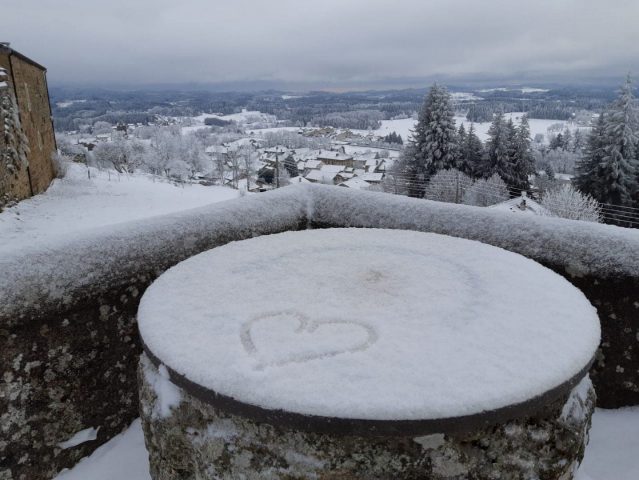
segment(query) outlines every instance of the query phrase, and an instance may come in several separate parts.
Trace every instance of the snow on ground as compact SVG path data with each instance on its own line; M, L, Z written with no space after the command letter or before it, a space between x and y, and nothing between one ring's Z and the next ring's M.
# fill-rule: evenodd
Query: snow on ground
M639 407L629 407L616 410L597 409L593 419L592 428L590 432L590 443L587 448L585 458L577 476L575 480L639 480Z
M574 480L637 480L639 476L639 434L639 407L633 407L616 410L607 410L597 409L593 417L593 424L590 433L590 441L586 451L584 460ZM150 480L148 456L144 443L140 421L136 420L127 430L96 450L92 455L82 460L73 468L57 476L54 480L111 480L115 479L138 480Z
M198 185L175 186L165 180L143 175L127 175L91 169L91 180L87 176L86 166L71 163L64 179L56 179L47 191L24 201L0 213L0 252L30 243L40 242L84 230L171 213L238 197L238 191L225 187L209 187Z
M182 127L181 131L183 135L190 133L203 128L208 128L204 122L206 118L216 118L227 121L233 121L250 127L253 123L271 124L275 123L276 119L273 115L268 114L257 111L249 111L243 108L242 112L226 115L220 115L209 113L205 113L191 118L195 125ZM281 127L276 127L273 131L281 129Z
M402 136L402 139L407 140L417 121L416 119L408 118L409 119L385 120L382 121L382 126L378 129L373 131L374 135L384 136L394 131ZM531 137L534 138L536 134L543 134L547 143L548 129L551 125L560 124L574 132L577 128L589 130L587 127L578 127L573 123L565 121L545 119L529 119L531 133ZM473 123L477 135L482 141L486 141L488 137L488 130L491 122ZM506 119L512 118L516 125L520 120L524 112L514 112L505 114ZM466 120L465 116L458 116L454 118L458 128L461 123L463 123L467 131L471 124Z
M145 446L140 420L136 419L129 428L100 447L91 455L83 459L74 467L59 474L54 480L112 480L116 479L129 480L151 480L149 469L148 456Z

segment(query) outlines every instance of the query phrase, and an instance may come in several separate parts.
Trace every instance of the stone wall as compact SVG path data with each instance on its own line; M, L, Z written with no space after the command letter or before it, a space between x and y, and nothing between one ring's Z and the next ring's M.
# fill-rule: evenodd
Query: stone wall
M161 217L92 231L69 240L0 251L0 363L3 380L0 384L0 480L45 479L89 453L137 417L137 393L135 387L135 367L140 349L134 317L141 294L153 279L172 265L199 252L232 241L270 233L314 227L347 226L413 229L453 235L482 241L518 252L554 269L583 290L599 311L603 329L603 344L591 375L603 407L639 404L639 356L637 350L639 315L639 232L603 225L522 216L478 208L452 205L324 186L296 186ZM99 426L98 439L67 450L57 447L79 430Z
M19 160L19 155L12 155L14 170L10 169L5 155L0 155L0 210L5 203L31 196L31 191L28 170ZM0 80L8 85L0 90L0 100L3 104L0 108L0 146L0 152L7 152L13 131L6 131L9 121L14 128L11 111L18 111L11 74L11 64L8 51L0 48L0 65L1 71ZM16 138L16 142L22 139Z
M13 92L16 103L19 110L20 121L27 140L29 149L28 158L28 170L21 170L9 184L10 190L8 195L19 200L46 190L55 175L52 157L56 150L56 146L50 107L45 69L9 48L0 46L0 66L8 72L8 83ZM0 176L8 174L0 164Z
M30 151L28 155L30 177L31 177L32 194L36 194L46 190L54 177L54 169L52 158L56 148L46 77L46 71L21 57L14 54L11 58L11 62L16 96L20 112L22 127L29 141Z
M270 233L306 228L306 205L294 192L282 190L269 198L244 198L128 226L116 227L75 239L71 243L17 251L10 255L0 255L0 350L0 426L0 480L32 480L49 479L62 469L71 466L129 425L138 415L136 367L141 349L135 319L140 296L153 279L169 267L197 253L232 241ZM68 449L58 446L80 430L99 427L97 439Z

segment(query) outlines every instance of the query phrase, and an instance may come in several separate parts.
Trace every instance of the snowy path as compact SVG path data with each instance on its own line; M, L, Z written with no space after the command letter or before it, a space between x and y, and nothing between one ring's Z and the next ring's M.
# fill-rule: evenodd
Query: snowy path
M33 243L42 242L84 230L171 213L238 197L238 191L225 187L207 187L199 185L176 186L166 181L161 181L146 175L120 175L116 173L91 169L91 179L87 178L86 166L78 164L71 164L65 178L55 180L47 191L24 201L0 213L0 252Z
M597 410L593 418L593 425L590 433L591 439L586 451L585 459L577 475L575 480L637 480L639 474L639 407L614 410ZM129 429L95 451L91 456L84 459L73 468L58 475L55 480L110 480L115 479L138 480L150 480L147 456L139 419L133 422Z

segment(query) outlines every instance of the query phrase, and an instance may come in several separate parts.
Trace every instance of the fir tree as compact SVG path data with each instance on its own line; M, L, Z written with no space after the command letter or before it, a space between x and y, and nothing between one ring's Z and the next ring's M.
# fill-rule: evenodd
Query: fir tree
M509 129L502 112L498 112L495 116L491 125L488 131L489 138L486 144L486 154L484 164L481 173L482 177L487 178L496 174L504 180L508 185L511 178L510 148Z
M480 172L481 168L481 164L484 152L484 148L482 142L476 134L472 122L466 135L465 142L462 146L463 150L462 160L460 163L460 170L466 174L474 177L478 177L482 176Z
M461 123L457 133L458 144L460 147L463 146L466 140L466 132L465 127L463 123Z
M299 173L297 165L293 156L289 154L285 159L284 158L283 164L290 178L296 177L299 176Z
M460 150L459 170L467 175L474 177L477 169L482 157L484 147L475 133L475 128L471 122L468 134L463 127L463 123L459 130L458 134Z
M603 156L595 172L593 196L600 202L616 205L632 205L635 192L637 188L636 168L637 158L637 115L630 77L629 76L618 97L605 119L603 145L602 150Z
M582 132L580 129L576 129L573 136L573 142L572 149L573 153L577 153L581 152L584 146L584 140Z
M524 115L512 138L513 143L511 147L512 153L511 163L512 167L512 186L518 189L526 190L530 187L528 179L535 171L534 159L532 153L529 122L526 115Z
M604 156L605 136L605 123L604 112L599 115L597 123L588 136L584 154L577 163L576 168L576 175L573 181L577 188L584 193L596 196L597 186L598 170Z
M425 182L438 171L444 169L456 168L459 154L453 111L450 96L446 88L438 85L434 84L427 95L418 117L418 121L406 152L406 173L416 180L409 192L411 196L423 196Z

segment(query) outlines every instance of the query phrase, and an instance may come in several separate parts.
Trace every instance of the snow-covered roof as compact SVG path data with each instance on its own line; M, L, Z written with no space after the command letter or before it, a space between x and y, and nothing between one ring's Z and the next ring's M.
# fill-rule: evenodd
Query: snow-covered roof
M354 177L350 179L339 184L340 187L346 187L354 189L367 189L370 187L370 183L369 183L358 177Z
M323 150L317 155L317 159L320 160L325 159L345 161L351 160L354 158L350 155L348 155L341 152Z
M357 176L368 182L381 182L385 174L381 173L368 172Z
M304 177L300 175L290 179L290 183L292 184L299 183L312 183Z
M319 169L322 164L322 162L318 160L314 159L308 159L310 160L306 160L305 165L306 168L313 169Z
M491 206L489 208L508 211L518 213L524 213L536 215L545 215L550 216L550 212L534 200L526 196L519 196Z
M138 324L145 346L165 366L207 390L259 408L326 417L379 420L420 420L462 417L519 404L542 395L582 373L592 360L601 339L598 315L583 293L557 274L520 255L468 240L419 232L373 229L319 229L268 235L222 246L192 257L160 276L145 292L138 310ZM246 295L239 301L229 301L239 289L258 292L269 284L268 309L261 295ZM313 268L300 268L300 251L307 265Z
M314 182L330 182L334 179L338 172L334 172L322 170L317 170L313 169L304 177L308 180Z
M321 165L320 169L322 172L329 173L338 173L343 171L344 167L340 165Z

